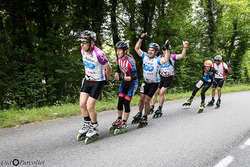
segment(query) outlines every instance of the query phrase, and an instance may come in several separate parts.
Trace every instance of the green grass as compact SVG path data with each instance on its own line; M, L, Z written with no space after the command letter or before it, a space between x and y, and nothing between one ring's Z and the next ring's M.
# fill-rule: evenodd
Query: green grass
M81 115L80 108L78 104L65 104L61 106L42 107L40 108L27 109L17 110L19 109L14 109L4 110L0 111L0 129L3 128L19 126L24 124L50 121L60 119L67 117L77 116ZM110 110L115 110L117 106L118 98L119 97L113 97L112 99L99 101L96 104L96 111L101 112L101 111ZM223 93L236 92L250 90L250 85L236 84L238 85L225 85L222 90ZM181 93L176 93L172 94L168 93L165 96L165 100L172 100L191 97L190 96L192 92L190 90L189 92ZM139 95L136 95L131 102L131 106L135 106L138 105L139 97L140 99ZM211 92L211 88L206 92L206 96L210 99ZM197 94L198 97L200 94L200 90Z

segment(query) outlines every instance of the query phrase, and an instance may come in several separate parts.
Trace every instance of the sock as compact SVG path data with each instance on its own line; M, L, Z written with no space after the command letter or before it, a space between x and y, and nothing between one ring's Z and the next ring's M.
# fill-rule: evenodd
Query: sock
M159 109L162 109L162 106L159 106Z
M123 117L119 117L117 118L121 120L122 118Z
M151 108L154 109L154 105L151 105Z
M214 96L212 98L213 101L215 101Z
M84 121L91 121L90 117L88 115L87 117L83 117L84 119Z
M122 121L126 123L126 120L124 120Z

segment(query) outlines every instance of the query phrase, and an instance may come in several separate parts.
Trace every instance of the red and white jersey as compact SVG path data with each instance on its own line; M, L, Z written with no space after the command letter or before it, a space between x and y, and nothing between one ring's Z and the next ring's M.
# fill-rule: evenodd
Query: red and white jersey
M215 78L224 78L225 80L225 69L228 69L228 65L226 63L222 62L218 65L215 63L212 64L212 68L213 66L219 73L223 75L223 77L222 77L217 74L215 74Z

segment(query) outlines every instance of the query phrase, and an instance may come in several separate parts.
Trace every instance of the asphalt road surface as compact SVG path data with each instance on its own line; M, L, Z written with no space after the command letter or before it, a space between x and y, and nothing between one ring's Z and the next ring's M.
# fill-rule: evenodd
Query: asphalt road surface
M135 125L130 124L131 119L138 112L138 107L132 107L131 115L128 122L129 122L130 131L123 134L117 135L108 132L108 128L117 117L117 113L115 110L102 112L98 114L100 138L92 143L85 145L83 141L77 141L76 137L82 125L82 117L77 117L49 122L25 125L17 128L9 128L0 130L0 166L11 166L15 165L22 166L56 166L60 167L65 166L82 166L86 167L93 166L103 166L146 167L158 166L169 167L197 167L218 166L250 167L250 112L249 108L250 102L250 91L222 94L222 105L218 110L213 107L206 107L203 113L197 115L197 111L200 103L200 97L196 97L190 107L183 107L182 105L186 99L170 101L166 101L163 107L163 117L156 119L151 119L152 115L148 117L149 125L143 128L137 129ZM207 101L212 97L208 96Z

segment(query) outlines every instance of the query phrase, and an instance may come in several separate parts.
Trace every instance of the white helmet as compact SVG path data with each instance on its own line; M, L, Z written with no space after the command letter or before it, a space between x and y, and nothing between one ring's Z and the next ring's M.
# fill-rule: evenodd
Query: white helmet
M221 61L222 59L223 58L219 55L216 55L214 58L215 61Z

